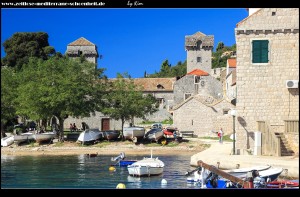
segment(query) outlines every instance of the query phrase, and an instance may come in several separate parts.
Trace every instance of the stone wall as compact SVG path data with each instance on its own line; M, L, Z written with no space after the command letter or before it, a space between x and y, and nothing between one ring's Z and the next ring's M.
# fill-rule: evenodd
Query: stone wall
M233 117L228 114L224 114L224 109L228 110L234 108L234 106L228 102L224 100L217 104L213 106L207 106L195 99L191 99L184 104L180 107L174 110L173 119L174 117L174 124L179 130L186 131L194 131L194 134L201 136L209 136L211 133L211 131L218 131L222 127L225 135L230 135L233 131Z
M81 51L84 56L85 54L86 59L90 62L97 64L97 51L95 46L67 46L67 50L68 52L72 51L72 53L68 55L70 56L68 57L72 58L79 57L77 53L79 51ZM93 52L91 53L88 52Z
M210 95L214 97L215 98L222 98L223 94L222 87L222 85L220 81L211 76L201 76L201 79L199 84L195 84L194 81L194 75L187 75L177 80L174 84L174 105L176 105L184 101L185 100L184 95L185 97L185 93L190 93L192 96L198 94L206 95Z
M199 69L208 72L206 73L211 73L211 64L212 52L212 48L210 47L204 47L206 48L202 48L195 50L187 50L187 74L195 69ZM201 62L197 62L197 57L201 57Z
M271 125L284 125L284 120L299 120L299 88L293 89L286 88L286 80L299 80L299 9L291 8L266 8L255 13L247 19L239 22L235 31L237 50L237 110L238 118L237 125L237 149L246 149L253 148L254 145L248 134L257 130L257 121L269 121ZM253 64L251 59L252 53L252 46L251 41L260 39L269 40L269 62L261 64L257 63ZM283 132L282 127L278 127L279 132ZM299 146L299 143L295 146Z

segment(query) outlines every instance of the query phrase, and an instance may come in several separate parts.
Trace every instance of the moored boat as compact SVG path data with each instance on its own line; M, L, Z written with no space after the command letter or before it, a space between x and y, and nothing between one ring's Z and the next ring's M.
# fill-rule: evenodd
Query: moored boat
M163 162L157 158L153 158L151 152L151 157L144 157L143 159L133 163L133 164L127 166L128 171L130 176L153 176L162 174L164 169L164 162Z
M1 146L5 147L8 146L12 145L14 141L14 136L8 136L1 139Z
M125 140L131 140L135 142L136 142L141 139L143 139L143 138L145 134L145 128L143 127L139 127L135 126L133 127L124 127L123 129L123 133Z
M80 134L77 140L80 142L82 142L82 144L87 143L91 143L102 138L102 134L99 129L95 129L97 128L93 129L88 129L80 133Z
M32 140L34 140L34 134L30 132L25 132L27 133L23 133L19 135L14 135L14 142L17 146L18 145L23 142L28 142Z
M103 136L103 139L106 140L111 141L109 140L114 140L118 139L118 138L120 135L120 131L118 130L107 130L105 131L101 131Z
M33 134L33 136L34 140L38 143L49 142L53 140L56 136L56 132L47 132L43 133Z
M150 141L155 141L157 142L164 137L164 134L161 128L154 128L150 130L145 134L144 138Z

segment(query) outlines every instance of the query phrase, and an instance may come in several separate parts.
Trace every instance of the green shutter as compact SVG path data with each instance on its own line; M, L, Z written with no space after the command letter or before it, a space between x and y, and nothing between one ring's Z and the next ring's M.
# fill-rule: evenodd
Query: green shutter
M269 41L267 40L262 40L261 43L261 63L268 63L268 51L269 53L268 48Z
M268 47L269 41L267 40L255 40L253 41L252 42L252 63L268 63Z

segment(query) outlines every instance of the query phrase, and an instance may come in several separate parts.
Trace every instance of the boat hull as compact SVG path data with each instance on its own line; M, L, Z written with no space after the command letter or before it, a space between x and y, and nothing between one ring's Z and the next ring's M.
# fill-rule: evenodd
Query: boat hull
M28 142L34 140L34 136L33 133L24 133L20 135L15 135L14 138L14 143L18 145L23 142Z
M106 140L111 141L109 140L114 140L118 139L119 135L120 135L120 131L116 130L110 130L106 131L102 131L103 139Z
M164 137L164 134L162 130L160 129L154 128L156 129L152 129L145 134L145 139L149 140L150 141L155 141L157 142Z
M88 129L86 130L81 133L80 134L77 140L80 142L85 143L91 142L101 139L103 134L98 130L100 129Z
M1 146L5 147L8 146L12 145L14 141L14 136L7 136L9 137L5 137L1 139Z
M159 175L163 173L163 167L152 167L144 166L140 166L138 167L128 167L128 169L129 175L134 176L155 176Z
M33 136L34 140L38 143L49 142L53 140L56 136L56 133L50 132L49 133L45 133L35 134Z
M124 127L123 132L123 133L125 140L135 140L133 139L139 140L143 138L144 138L145 132L145 128L141 127Z

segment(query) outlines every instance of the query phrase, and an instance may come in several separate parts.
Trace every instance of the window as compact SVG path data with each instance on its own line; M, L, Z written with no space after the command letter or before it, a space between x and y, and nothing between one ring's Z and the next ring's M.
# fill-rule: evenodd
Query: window
M185 93L184 96L184 100L188 99L191 95L191 93Z
M196 76L195 74L194 79L194 83L197 84L200 82L201 78L200 76Z
M202 61L201 57L197 57L197 62L199 63L203 62Z
M253 40L252 43L252 63L268 63L269 61L269 42L268 40Z
M223 109L223 114L225 115L226 113L227 115L230 109Z

